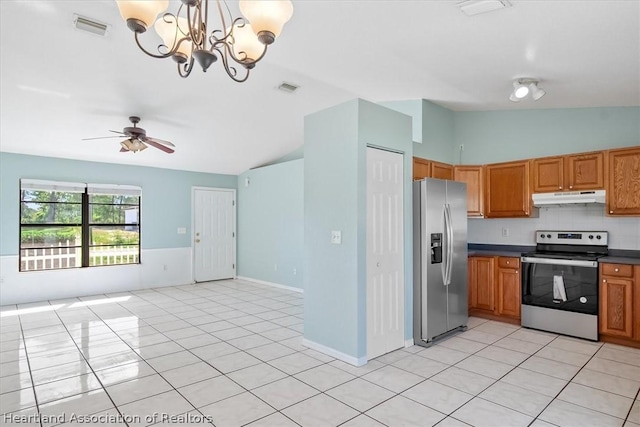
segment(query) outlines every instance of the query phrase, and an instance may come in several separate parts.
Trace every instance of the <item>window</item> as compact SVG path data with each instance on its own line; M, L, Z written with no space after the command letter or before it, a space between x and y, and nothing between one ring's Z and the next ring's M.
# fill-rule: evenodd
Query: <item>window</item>
M42 270L140 263L140 210L141 188L132 186L57 182L36 180L22 179L20 186L20 271Z

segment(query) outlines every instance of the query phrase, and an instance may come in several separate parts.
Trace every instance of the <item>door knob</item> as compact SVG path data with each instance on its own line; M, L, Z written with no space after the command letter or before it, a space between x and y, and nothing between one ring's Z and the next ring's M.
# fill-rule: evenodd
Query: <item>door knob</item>
M198 243L200 242L200 239L196 239L195 242Z
M380 261L379 263L378 261L376 264L376 267L380 267L381 265Z

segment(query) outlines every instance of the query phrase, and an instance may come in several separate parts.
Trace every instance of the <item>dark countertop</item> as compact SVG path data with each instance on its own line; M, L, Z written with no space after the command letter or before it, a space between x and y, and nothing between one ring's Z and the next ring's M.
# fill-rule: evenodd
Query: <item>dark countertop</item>
M495 256L516 257L520 257L522 253L521 251L516 251L494 250L478 250L468 249L468 256Z
M599 258L599 262L604 263L619 264L640 265L640 258L636 257L628 257L610 256Z
M529 252L534 250L535 246L500 245L480 244L476 244L470 243L468 246L468 256L494 256L517 257L519 258L523 252Z

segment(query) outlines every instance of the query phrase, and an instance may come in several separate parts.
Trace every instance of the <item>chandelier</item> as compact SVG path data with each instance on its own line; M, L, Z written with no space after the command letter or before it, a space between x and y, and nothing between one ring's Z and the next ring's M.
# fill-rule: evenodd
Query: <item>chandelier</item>
M228 76L236 82L246 82L250 72L265 55L268 46L272 44L280 33L284 24L292 17L293 7L290 0L239 0L239 7L243 16L233 19L225 0L212 0L217 9L221 28L211 30L209 26L209 0L182 0L177 14L166 12L169 5L169 0L116 0L121 15L134 34L136 43L143 52L152 57L161 59L171 57L177 63L179 75L184 78L189 76L196 60L205 73L210 65L220 60ZM147 49L140 43L140 36L152 25L162 41L153 52Z

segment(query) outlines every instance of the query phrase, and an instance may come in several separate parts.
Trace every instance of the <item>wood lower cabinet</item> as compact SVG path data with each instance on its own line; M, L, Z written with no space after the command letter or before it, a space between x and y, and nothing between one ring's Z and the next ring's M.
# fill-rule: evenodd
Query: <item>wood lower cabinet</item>
M633 339L640 341L640 332L638 323L640 322L640 304L635 303L639 307L634 307L634 300L640 298L640 291L638 287L640 280L640 275L636 275L636 271L640 271L640 269L630 265L616 264L600 264L599 306L599 331L601 335Z
M473 308L493 312L495 308L494 287L495 289L494 278L494 272L495 266L493 257L470 257L469 260L468 272L469 280L468 286L469 290L469 308Z
M442 163L434 161L431 161L431 172L430 177L434 178L446 180L453 180L453 166L449 164Z
M470 256L468 268L469 310L471 315L506 321L513 323L519 323L520 319L521 292L520 259L515 257L479 256Z
M466 183L467 187L467 213L468 217L484 217L484 193L483 170L483 166L454 166L453 175L453 180Z
M613 150L608 152L609 166L609 189L607 192L607 211L609 215L640 215L640 146L627 149Z
M533 176L532 183L534 193L553 192L564 191L564 157L550 157L548 158L533 159L532 164L532 172Z
M429 160L416 157L413 157L413 180L420 180L427 177L430 177L431 162Z
M520 319L521 315L521 287L520 264L520 258L500 257L498 260L496 297L497 297L496 314L509 317Z
M532 212L530 185L530 161L519 161L517 162L511 162L487 165L485 168L485 217L490 218L499 218L530 217Z

